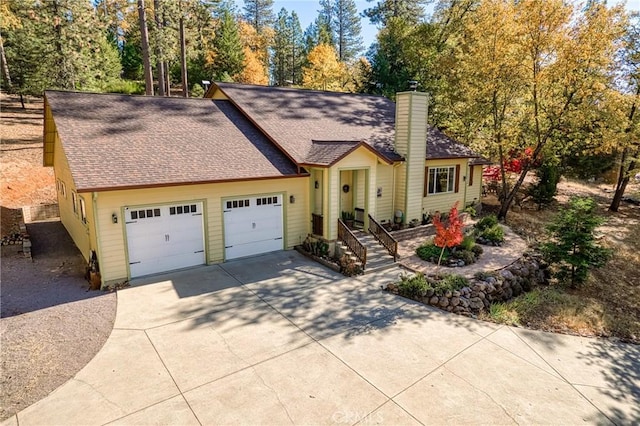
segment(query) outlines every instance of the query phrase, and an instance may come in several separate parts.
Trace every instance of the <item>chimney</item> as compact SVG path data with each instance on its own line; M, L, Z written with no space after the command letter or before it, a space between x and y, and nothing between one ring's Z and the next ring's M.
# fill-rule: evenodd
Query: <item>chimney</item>
M396 97L395 136L395 150L406 159L396 170L396 187L394 205L396 210L402 210L405 223L415 219L422 220L422 206L424 186L426 149L428 106L428 94L412 91L397 93Z

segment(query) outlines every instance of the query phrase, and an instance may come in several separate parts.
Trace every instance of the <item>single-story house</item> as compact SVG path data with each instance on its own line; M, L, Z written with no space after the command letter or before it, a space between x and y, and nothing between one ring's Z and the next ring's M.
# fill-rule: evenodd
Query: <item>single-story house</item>
M479 155L427 124L428 95L417 92L398 93L396 104L384 97L215 82L203 99L192 99L51 91L44 92L44 165L54 167L61 220L85 258L95 251L104 285L150 274L292 248L312 235L336 242L342 212L358 212L365 230L371 221L380 222L421 220L424 214L447 210L457 201L462 206L478 202L481 196L481 167L472 163Z

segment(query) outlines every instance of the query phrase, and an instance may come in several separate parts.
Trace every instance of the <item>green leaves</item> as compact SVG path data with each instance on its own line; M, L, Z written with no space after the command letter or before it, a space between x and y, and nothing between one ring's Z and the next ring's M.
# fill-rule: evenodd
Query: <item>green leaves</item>
M611 255L611 251L603 247L596 242L594 230L605 221L596 214L597 205L593 199L585 197L572 197L567 207L563 209L548 227L551 241L542 245L541 248L547 261L558 266L558 271L556 275L560 281L568 281L572 287L582 283L587 279L590 268L603 266Z

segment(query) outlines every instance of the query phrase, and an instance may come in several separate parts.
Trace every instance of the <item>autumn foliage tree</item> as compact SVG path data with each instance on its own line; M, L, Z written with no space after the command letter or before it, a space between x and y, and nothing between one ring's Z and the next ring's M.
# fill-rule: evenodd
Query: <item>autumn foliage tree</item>
M303 68L303 85L308 88L321 90L338 91L342 90L343 82L346 72L344 64L338 61L336 50L332 46L325 44L320 44L313 49L309 54L307 59L309 66Z
M438 262L439 266L446 248L452 248L462 243L463 239L463 223L458 214L458 202L456 202L450 210L447 224L443 223L439 215L434 216L433 223L436 230L436 235L434 239L434 243L437 247L441 247L441 253Z

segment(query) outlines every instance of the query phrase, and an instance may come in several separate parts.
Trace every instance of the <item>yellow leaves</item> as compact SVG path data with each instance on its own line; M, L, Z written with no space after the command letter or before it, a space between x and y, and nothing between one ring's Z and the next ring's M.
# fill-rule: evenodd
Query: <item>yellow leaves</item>
M267 85L269 81L263 64L255 53L246 45L243 49L245 58L244 63L244 68L241 73L234 77L234 81L241 83L263 85Z
M343 85L346 72L346 68L344 64L338 61L337 54L334 48L326 44L320 44L310 51L307 59L309 63L309 67L303 67L303 86L308 88L332 91L344 91Z
M5 29L14 29L22 27L20 20L9 8L7 2L0 2L0 28Z

